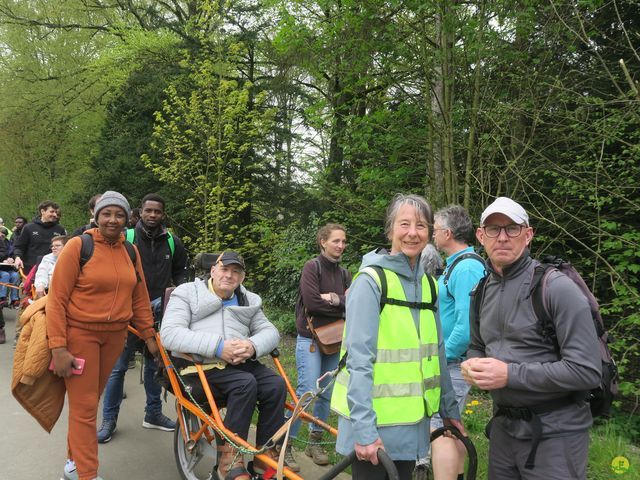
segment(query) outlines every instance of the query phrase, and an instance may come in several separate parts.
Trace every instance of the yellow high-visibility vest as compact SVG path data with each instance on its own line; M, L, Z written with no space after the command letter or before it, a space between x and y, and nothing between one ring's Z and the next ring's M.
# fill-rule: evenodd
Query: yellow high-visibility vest
M418 305L407 301L398 275L390 270L380 269L386 277L388 299L382 307L379 321L376 358L373 368L373 389L371 393L373 408L376 413L378 426L414 424L438 411L440 402L440 367L438 351L438 335L433 307L437 297L437 283L424 275L421 282L422 290L422 301L420 306L419 331L417 331L410 308ZM347 401L349 374L346 369L342 369L337 376L332 395L331 408L340 415L350 417ZM358 273L368 273L383 291L381 280L376 269L368 267ZM343 340L342 358L346 344ZM348 315L346 321L350 321Z

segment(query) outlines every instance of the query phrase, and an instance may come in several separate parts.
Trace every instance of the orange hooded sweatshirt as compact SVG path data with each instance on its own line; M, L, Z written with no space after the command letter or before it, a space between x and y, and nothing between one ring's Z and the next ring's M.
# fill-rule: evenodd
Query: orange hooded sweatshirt
M94 243L93 255L81 270L80 263L81 237L76 237L70 240L59 255L51 281L46 308L48 345L50 349L67 346L67 325L94 331L116 331L126 329L130 321L145 340L154 335L152 313L139 253L136 248L137 260L135 270L124 244L124 235L115 243L111 244L100 234L98 229L90 229L85 232L93 237Z

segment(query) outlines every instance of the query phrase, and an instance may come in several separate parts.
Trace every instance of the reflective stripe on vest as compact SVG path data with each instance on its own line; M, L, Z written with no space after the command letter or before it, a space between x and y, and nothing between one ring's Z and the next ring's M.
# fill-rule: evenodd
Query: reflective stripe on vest
M376 360L373 367L372 405L376 414L378 426L414 424L438 411L440 400L440 366L438 352L438 339L434 313L430 310L420 310L419 322L420 334L418 334L410 307L386 304L380 315ZM331 408L339 414L349 417L349 408L347 402L349 375L348 370L344 369L338 374L332 395ZM388 297L400 300L407 300L399 278L393 271L384 270L388 285ZM435 299L437 291L432 293L427 279L424 275L421 282L422 302L428 303ZM380 287L380 280L376 271L370 268L366 268L359 272L369 274ZM344 346L340 356L344 355ZM346 321L350 321L348 315Z

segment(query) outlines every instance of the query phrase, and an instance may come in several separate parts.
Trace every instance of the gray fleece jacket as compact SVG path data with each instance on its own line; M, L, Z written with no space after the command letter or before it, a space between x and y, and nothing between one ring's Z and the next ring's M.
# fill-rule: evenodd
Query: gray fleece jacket
M193 282L185 283L177 287L172 293L164 314L160 334L162 343L166 349L175 353L187 353L192 355L196 361L208 363L221 360L215 357L215 353L221 340L237 338L249 340L254 344L257 359L271 352L279 343L279 334L276 328L266 317L261 309L262 301L258 295L240 287L239 306L223 307L221 299L210 291L205 281L197 279Z
M491 391L495 409L497 405L514 406L532 406L573 395L579 400L580 394L599 385L601 370L598 341L586 298L569 278L559 272L551 272L546 289L548 305L555 327L560 348L559 354L551 342L544 339L538 329L538 322L528 295L537 261L530 258L527 251L518 261L503 270L503 276L497 274L489 264L489 275L478 321L471 319L471 342L467 357L492 357L508 363L508 382L506 387ZM584 430L593 424L589 407L583 400L576 403L540 416L543 427L543 436L560 436ZM493 421L517 439L531 439L531 422L513 420L500 416Z
M414 461L425 456L429 442L429 429L430 419L426 416L416 424L411 425L376 427L376 415L372 407L371 391L373 386L373 366L376 361L381 292L375 280L367 274L360 274L351 286L347 295L345 345L348 354L346 367L350 374L347 398L350 410L350 419L340 416L336 449L339 453L346 455L353 451L355 443L366 445L373 443L379 436L382 440L386 451L393 460L403 460ZM373 251L364 256L360 270L369 266L376 265L394 272L398 275L408 301L422 301L421 278L424 273L420 260L412 270L408 259L404 254L390 255L383 251ZM460 418L446 364L446 358L439 320L436 315L436 323L438 331L441 389L440 415L444 418ZM419 324L419 310L411 309L417 329Z

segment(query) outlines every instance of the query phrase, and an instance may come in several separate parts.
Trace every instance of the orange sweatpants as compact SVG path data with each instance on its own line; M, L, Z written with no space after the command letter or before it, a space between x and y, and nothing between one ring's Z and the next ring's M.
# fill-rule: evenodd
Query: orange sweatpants
M78 475L80 480L92 480L97 477L98 467L98 448L96 428L96 423L99 400L115 362L123 351L127 335L127 329L114 332L105 332L85 330L75 327L68 327L67 334L67 348L74 357L85 359L84 372L80 375L73 375L65 380L69 405L68 446L68 456L75 461Z

